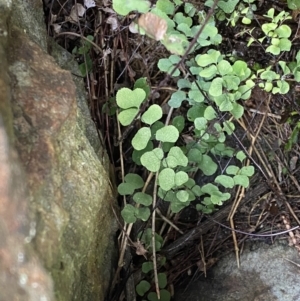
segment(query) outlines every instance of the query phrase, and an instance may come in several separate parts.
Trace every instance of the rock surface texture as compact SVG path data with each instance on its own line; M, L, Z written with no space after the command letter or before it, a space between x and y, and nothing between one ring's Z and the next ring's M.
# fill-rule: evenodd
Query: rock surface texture
M70 67L68 54L57 47L54 58L47 53L47 36L43 17L42 2L37 0L21 1L0 0L0 120L0 204L0 300L45 301L92 300L103 301L109 286L116 255L114 239L116 224L111 206L115 202L108 175L109 163L89 114L82 82L77 80L75 84L70 71L62 69Z
M175 301L183 301L187 300L196 301L295 301L300 300L300 288L299 284L300 272L300 268L296 264L300 263L299 256L295 248L288 246L286 242L277 242L273 245L262 243L248 244L240 258L241 265L238 269L234 253L226 256L219 261L216 266L212 267L208 274L207 278L202 278L192 282L188 287L179 289L175 294Z

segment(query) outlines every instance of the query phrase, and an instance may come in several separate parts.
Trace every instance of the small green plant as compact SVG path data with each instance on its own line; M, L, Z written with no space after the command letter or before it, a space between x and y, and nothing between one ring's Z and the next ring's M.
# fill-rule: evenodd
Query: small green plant
M274 8L271 8L264 17L271 19L269 23L262 24L262 30L265 35L264 37L258 39L258 42L262 44L266 40L269 45L265 51L270 53L274 55L278 55L284 51L290 51L292 43L289 39L292 33L291 28L287 25L282 23L292 18L289 13L284 11L280 12L276 17ZM248 47L256 40L254 37L251 37L248 43ZM250 33L251 35L251 30Z
M82 42L82 46L80 47L75 46L71 53L74 54L76 56L83 56L84 62L79 64L79 69L81 73L81 74L84 78L87 74L89 72L92 70L92 60L90 55L90 51L92 47L92 45L89 41L93 42L94 37L90 35L88 35Z
M141 126L134 135L131 141L133 161L149 173L157 174L153 193L146 190L146 184L140 175L129 173L118 187L119 194L128 197L129 202L125 204L121 214L126 223L134 223L138 220L147 221L151 214L150 208L157 196L170 204L171 212L177 213L197 199L196 209L204 213L211 213L231 198L230 190L236 186L249 187L249 179L254 173L254 166L243 166L247 155L242 151L237 152L226 144L226 139L235 132L235 120L241 118L244 113L243 101L249 99L253 88L257 85L268 92L284 94L290 90L289 79L300 81L300 50L296 57L296 62L288 63L280 60L276 72L273 65L263 68L257 66L253 71L244 60L232 58L217 49L222 41L214 17L210 17L204 26L206 12L197 10L192 4L177 0L158 0L155 7L150 7L149 1L126 1L114 0L114 9L123 16L134 10L143 13L151 12L166 22L167 29L160 41L171 53L169 57L160 59L157 64L160 71L171 75L177 83L177 91L172 94L168 104L171 108L170 112L182 107L183 103L188 104L187 116L168 116L166 124L162 108L156 104L150 104L142 114L140 109L149 95L151 89L144 78L137 80L133 89L123 88L117 92L116 101L118 108L118 119L123 126L127 126L139 119ZM263 47L267 44L265 51L275 56L291 49L291 28L283 23L291 17L284 11L275 16L274 9L270 9L265 16L270 21L262 25L264 36L260 39L253 39L251 30L244 30L250 34L249 48L255 41ZM254 17L253 13L256 9L255 0L218 1L218 18L224 16L231 25L235 25L241 17L242 24L248 25ZM137 285L136 290L139 296L146 297L149 301L158 300L157 294L150 291L154 267L153 263L148 261L143 264L143 273L148 277ZM139 237L149 252L155 252L161 249L163 240L161 236L147 228ZM158 279L160 300L165 301L170 300L170 293L166 290L167 280L165 273L159 273ZM190 174L198 170L206 177L216 175L215 179L204 185L197 184ZM218 175L218 165L215 161L217 157L228 157L238 163L229 165ZM190 130L189 140L184 143L180 140L183 131L187 126ZM143 18L144 33L151 37L156 37L154 31L149 31ZM202 31L187 54L185 52L201 27ZM293 142L300 129L297 124L291 138ZM205 3L209 8L214 5L214 0L209 0ZM185 54L187 58L183 62L181 56ZM222 113L226 118L218 118ZM176 68L180 64L185 68Z
M141 280L136 287L136 291L138 295L142 297L147 294L147 299L150 301L159 301L155 292L149 292L151 285L147 280ZM168 283L167 281L167 277L166 273L159 273L157 274L160 297L160 301L170 301L171 297L170 292L166 288ZM150 228L147 228L144 232L139 234L139 238L144 245L149 246L151 252L152 240L152 232ZM142 264L142 271L146 278L147 279L153 279L154 266L152 261L147 261ZM162 248L163 238L159 235L155 233L155 250L158 251ZM166 262L166 258L163 256L161 256L158 261L158 267L163 267Z
M240 2L232 13L230 17L227 19L231 26L236 26L237 22L241 19L241 22L246 25L250 24L254 17L254 13L257 9L256 3L255 5L256 0L242 0L244 1Z
M217 6L223 13L222 15L224 16L223 21L225 18L225 14L230 14L235 10L236 6L239 2L241 0L221 0L217 2ZM205 3L206 6L211 7L214 5L214 0L207 0ZM220 14L218 17L219 18Z
M242 19L241 22L246 25L250 24L252 19L253 19L253 13L257 10L256 3L255 5L256 0L230 0L228 1L218 1L217 6L219 9L216 13L216 18L220 21L228 20L228 24L230 24L235 27L240 18ZM206 6L211 7L215 4L213 0L207 0L205 3ZM229 13L230 15L231 16L227 17Z
M292 32L290 27L283 23L287 20L292 19L288 12L282 11L277 15L275 15L275 10L271 8L264 17L271 19L271 21L262 25L261 28L265 36L256 40L252 35L253 28L248 31L250 38L247 46L250 47L255 42L259 43L263 48L265 43L269 44L265 50L266 53L270 53L275 56L279 55L284 51L290 51L292 43L289 38L290 38ZM258 86L267 92L271 92L273 94L284 94L288 93L290 89L289 79L292 75L297 82L300 78L299 73L299 62L300 56L298 51L296 62L288 63L284 61L279 61L278 64L281 68L281 72L278 72L278 68L273 64L265 68L255 67L256 74L252 74L251 81L258 83Z
M296 122L295 126L294 124L293 126L293 130L286 144L285 145L285 150L287 151L291 151L292 147L297 143L298 143L298 139L300 130L300 122ZM293 116L297 116L299 115L298 112L292 112L291 115ZM288 121L288 123L291 123L291 121Z
M295 111L291 112L288 119L286 122L288 124L293 128L292 132L289 137L285 145L285 151L291 151L293 146L298 143L298 139L300 130L300 122L298 121L299 119L299 112Z
M131 11L137 11L140 13L144 13L148 12L151 5L151 2L147 0L132 0L128 1L120 0L114 0L112 4L113 4L113 8L116 12L118 14L124 16L128 15Z
M144 79L140 79L144 84L139 86L135 85L134 89L122 88L117 92L116 101L119 108L118 119L123 126L131 124L136 117L140 119L142 126L136 133L131 142L134 150L132 156L135 163L142 166L150 172L157 173L157 193L159 197L170 203L171 209L175 214L201 196L204 200L197 205L197 209L209 214L231 197L230 193L223 190L240 184L246 188L249 184L248 176L252 175L254 170L248 172L236 166L234 172L228 167L228 174L216 177L215 182L199 187L188 173L198 168L207 176L215 174L218 167L211 155L237 157L241 162L246 158L242 151L237 154L225 145L226 135L231 135L234 130L234 123L229 121L217 122L217 111L230 112L236 118L240 118L243 113L243 107L237 101L248 98L254 84L249 78L251 71L243 61L229 62L219 51L211 50L205 54L190 58L185 64L193 76L186 78L180 78L177 83L178 91L172 94L169 105L175 109L180 107L185 100L190 104L187 117L188 121L194 125L194 134L193 141L184 146L177 146L180 135L186 125L186 119L182 116L174 117L168 125L161 122L163 115L161 107L155 104L150 105L143 114L139 114L140 106L146 98L149 90ZM176 3L172 6L170 1L158 1L156 7L150 11L162 17L168 22L168 30L162 42L173 54L168 58L159 60L158 66L161 71L171 74L175 77L181 76L181 72L177 69L172 71L181 59L179 55L183 55L190 39L192 39L200 28L206 12L199 12L190 4L184 3L185 16L182 12L175 14L173 20L167 16L173 14ZM153 196L148 193L144 192L144 181L139 175L127 174L123 182L118 187L119 195L132 196L132 202L125 205L121 213L125 222L134 223L137 219L146 220L150 217L150 207L153 201ZM203 47L221 44L222 38L218 33L213 18L206 25L192 49L191 53ZM165 273L158 273L159 293L162 301L170 301L170 293L165 289L167 282ZM142 280L136 287L137 293L143 297L149 290L151 286L148 281ZM140 239L152 253L151 232L149 228ZM155 252L161 248L162 241L159 236L155 236ZM149 301L158 300L155 292L149 292L146 297ZM198 16L199 24L193 25L192 18ZM208 104L207 97L214 102ZM209 126L215 130L209 131Z
M299 10L300 8L300 0L287 0L288 6L289 9L294 10Z
M285 79L291 76L296 82L300 82L300 51L298 51L295 58L297 60L292 62L287 64L287 63L283 61L279 61L279 64L282 69L283 73L283 78Z
M257 71L257 77L253 74L252 79L259 77L260 81L258 85L262 88L267 92L272 92L272 94L278 94L276 93L285 94L289 91L290 87L287 81L284 80L284 76L282 79L280 75L281 74L276 73L276 72L271 70L272 66L270 66L265 69L261 69Z
M122 111L118 114L118 118L120 122L123 126L127 126L128 125L133 121L137 114L138 114L141 103L145 100L146 95L145 91L139 88L137 88L133 90L131 90L127 88L123 88L121 89L120 89L117 95L116 100L117 104L121 110Z

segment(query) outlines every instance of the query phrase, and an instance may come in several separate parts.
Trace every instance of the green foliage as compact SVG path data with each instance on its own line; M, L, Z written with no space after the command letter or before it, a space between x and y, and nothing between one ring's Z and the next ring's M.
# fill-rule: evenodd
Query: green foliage
M131 90L127 88L122 88L117 92L116 99L117 105L123 110L118 114L118 118L120 122L123 126L129 125L134 119L137 115L138 114L141 103L145 100L146 94L146 93L143 89L139 88L137 88L133 90Z
M133 206L130 204L126 204L123 209L121 213L121 214L123 218L126 223L135 223L137 219L140 219L144 221L147 221L150 215L150 211L149 208L145 207L138 208Z
M149 261L151 262L144 262L142 265L142 272L146 274L147 273L153 270L154 269L153 262Z
M249 184L249 177L250 177L254 174L254 170L253 166L247 166L240 168L239 168L236 166L228 166L226 170L226 173L230 175L233 175L232 179L233 179L235 185L238 185L248 188Z
M300 130L300 122L298 122L298 121L294 124L291 117L298 117L299 113L297 112L292 112L290 115L290 117L287 122L291 124L293 126L293 130L286 144L285 145L285 149L286 151L290 151L294 145L298 143L298 139Z
M158 67L161 71L166 72L170 74L173 70L177 63L179 63L180 59L180 57L176 55L172 55L167 59L160 59L158 63ZM180 71L177 69L173 74L173 76L178 76L180 75Z
M150 128L146 127L142 127L144 128L140 128L132 140L132 146L133 146L135 150L142 150L146 148L151 137L151 132Z
M152 196L142 192L138 192L134 194L133 199L136 203L141 204L146 206L150 206L152 203Z
M136 287L136 291L139 296L144 296L144 295L150 288L151 287L150 283L144 280L142 280Z
M173 14L175 10L175 6L174 3L173 3L169 0L158 0L156 3L156 7L160 10L166 13L167 14L171 15Z
M160 299L158 299L156 293L152 292L148 294L148 300L151 301L170 301L171 299L171 295L167 290L163 289L161 290L160 291Z
M125 0L114 0L113 3L113 8L117 13L118 14L124 16L128 15L131 11L137 11L140 13L144 13L148 11L150 7L151 4L150 1L146 0L129 0L131 1Z
M145 78L141 78L137 79L134 85L134 89L140 88L145 91L146 95L145 98L148 98L150 94L150 89L151 91L150 87L147 82L147 78L143 77Z
M169 105L174 108L179 108L182 104L182 103L186 98L186 93L182 91L178 91L173 93L169 102Z
M156 131L156 138L158 141L167 142L176 142L179 137L179 132L177 128L175 126L171 125L168 125Z
M142 178L139 175L130 173L124 177L125 182L120 184L118 187L118 193L121 195L132 195L135 190L143 187L144 186L144 182Z
M236 6L239 1L240 0L224 0L226 1L220 0L218 3L218 7L222 9L224 12L224 13L228 14L233 12Z
M291 50L291 28L285 22L291 18L285 10L276 15L273 8L268 11L261 26L262 38L256 39L252 34L253 30L246 27L251 21L257 8L254 0L219 0L215 15L208 20L194 45L182 62L181 57L201 27L206 16L205 10L199 11L193 4L178 0L158 0L156 6L150 7L149 1L128 0L124 1L114 0L113 5L118 14L125 15L132 11L153 13L166 21L168 28L160 42L171 52L170 56L162 58L158 61L158 67L161 72L172 76L177 85L177 91L173 92L168 103L171 108L181 113L166 124L162 108L157 104L146 105L145 111L141 112L141 105L149 97L151 89L145 78L138 79L132 89L122 88L117 92L116 101L118 108L118 118L122 126L130 125L135 119L139 119L141 126L134 134L131 143L133 149L132 158L134 162L149 172L157 173L157 196L169 203L172 212L177 213L197 199L201 198L196 207L200 212L211 213L232 197L229 191L237 185L248 188L250 178L254 173L254 166L242 166L246 158L244 151L237 151L226 145L226 138L235 132L236 120L242 117L244 113L243 101L248 100L251 96L252 89L257 86L266 91L275 94L286 94L290 88L290 80L300 82L300 51L298 51L294 62L286 62L277 58L282 52ZM243 34L247 33L250 37L248 47L254 42L259 44L265 51L276 58L277 65L263 66L256 64L253 68L241 59L221 52L222 47L217 47L223 40L217 28L215 18L233 26L240 22L246 26ZM130 196L121 213L126 223L133 223L138 219L145 221L150 217L150 210L153 200L151 195L143 192L144 182L140 175L126 174L124 182L117 187L120 195ZM155 293L149 292L151 285L146 281L142 281L136 286L137 293L150 301L158 299ZM170 301L170 293L166 290L167 278L164 273L158 273L161 300ZM216 159L219 157L235 157L238 165L230 165L220 173ZM139 234L139 238L147 250L152 251L152 233L150 228ZM204 178L213 177L207 184L198 185L190 176L193 171L199 171ZM297 139L300 127L297 123L285 149L289 151ZM145 262L142 267L143 273L153 276L153 262ZM162 237L155 232L155 249L159 252L163 243ZM210 8L214 4L214 0L208 0L204 4ZM181 116L186 107L188 105L187 116ZM295 5L296 1L290 1L289 5ZM176 110L184 105L184 110Z
M107 102L103 105L102 109L103 113L107 114L108 116L112 116L116 114L117 109L116 100L115 102L115 97L110 97L112 98L109 98Z
M162 114L163 116L161 107L155 104L152 104L142 116L141 120L145 123L149 125L153 125L152 124L162 118Z
M138 236L138 237L143 244L145 244L146 247L149 248L149 251L152 252L152 230L149 228L147 228L144 232L140 232ZM155 247L156 251L159 251L161 249L163 241L163 238L159 235L156 232L155 235Z
M300 0L287 0L288 6L288 8L292 10L296 10L300 9Z
M284 11L280 12L276 17L274 8L271 8L264 17L270 19L271 23L266 23L262 25L262 30L265 35L264 37L258 39L258 43L262 43L266 40L270 41L270 45L266 49L265 51L270 53L274 55L278 55L284 51L290 51L291 47L291 41L288 39L291 35L291 28L287 25L282 23L292 18L288 13ZM256 39L251 37L248 43L248 48Z
M141 157L141 163L145 168L151 172L157 172L160 168L161 162L163 158L164 154L162 150L160 148L156 148L152 150L144 153Z
M243 0L243 2L240 1L236 8L232 13L228 20L229 21L231 26L236 26L237 22L241 19L241 22L246 25L250 24L254 17L254 13L257 9L256 3L252 3L256 1L257 0Z
M232 64L227 60L224 57L218 50L208 50L207 53L196 56L195 61L199 67L197 70L199 76L197 82L189 83L187 80L183 81L178 81L179 88L190 88L188 95L190 104L204 102L205 98L202 91L207 92L212 100L216 103L220 111L228 111L236 118L240 118L243 113L243 107L236 102L240 99L248 99L250 96L252 87L255 85L254 82L248 79L251 75L251 71L243 61L236 61ZM172 96L169 102L169 105L175 108L179 107L186 96L183 92L179 91L174 93L176 97ZM216 112L212 106L207 107L203 106L202 108L206 110L204 117L207 120L211 120L215 118ZM191 72L194 70L195 66L191 60L189 63ZM200 130L199 125L200 120L196 120L196 128ZM205 130L205 125L203 124L203 130ZM199 92L199 87L203 90ZM179 92L181 93L179 98ZM224 93L225 91L229 93Z
M290 67L286 67L286 62L280 61L279 62L280 67L283 69L284 75L286 77L291 76L289 75L293 76L296 82L300 82L300 51L298 51L296 57L296 61L292 62L287 65Z
M175 168L178 166L187 166L188 162L188 160L181 148L175 146L171 148L170 148L169 152L166 158L163 160L162 165L165 167Z
M80 47L75 46L71 53L77 56L83 56L84 62L80 64L79 65L79 69L81 73L81 74L84 78L87 74L89 72L92 70L92 61L91 57L89 53L92 47L92 43L91 45L90 41L92 42L94 38L93 36L89 35L85 38L87 39L82 40L82 46Z
M272 66L270 66L265 69L261 69L257 71L257 76L253 75L252 79L258 78L262 80L261 81L258 85L267 92L272 92L272 94L278 94L276 93L284 94L288 93L288 92L290 88L289 83L282 77L277 73L271 70ZM285 72L287 71L287 67L283 67L285 66L285 62L280 61L279 65L284 68L285 68Z
M292 32L290 26L282 23L292 18L291 17L288 12L282 11L277 15L275 15L275 11L272 7L264 17L265 17L271 21L266 23L261 26L262 32L266 35L256 40L252 35L252 31L253 29L248 32L251 37L248 43L248 48L252 43L256 42L260 44L264 47L264 43L269 44L265 50L273 55L279 55L284 51L290 51L292 43L290 37ZM256 68L256 74L252 74L251 78L251 82L258 81L258 86L267 92L271 92L273 94L284 94L288 93L290 89L290 85L287 79L292 76L298 83L300 80L299 66L300 56L298 51L295 62L288 63L284 61L279 61L278 64L282 70L280 74L277 67L273 65L268 66L265 68Z
M168 282L167 281L167 275L164 273L158 273L158 285L160 289L161 297L160 301L161 300L165 300L166 301L170 300L171 295L170 294L167 290L165 290L166 287ZM149 290L151 286L149 282L144 280L142 280L136 287L137 294L140 296L144 296L147 291L149 291ZM144 262L142 265L142 272L146 274L152 272L154 268L153 266L153 262L147 261L149 262ZM156 294L152 292L147 295L147 299L151 301L152 300L158 300ZM160 265L164 265L166 260L165 257L160 257L160 260L158 260L158 264Z
M288 151L290 151L291 150L293 145L294 145L298 142L298 138L300 129L300 123L297 123L297 124L294 128L291 135L290 136L285 146L285 150Z
M164 288L167 286L167 277L165 273L158 273L158 278L159 288L163 289Z

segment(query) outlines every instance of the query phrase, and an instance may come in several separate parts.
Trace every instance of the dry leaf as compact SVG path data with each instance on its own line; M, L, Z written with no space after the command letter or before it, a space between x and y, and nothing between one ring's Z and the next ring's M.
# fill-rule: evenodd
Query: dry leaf
M58 24L54 24L52 25L55 33L60 33L61 31L61 29L62 25Z
M145 32L148 36L158 41L163 39L165 34L167 30L168 29L166 20L165 20L158 16L152 13L148 13L141 15L139 19L138 20L138 24Z
M108 17L108 18L106 22L107 24L111 24L111 28L112 30L116 30L118 27L118 21L116 15L115 15Z
M135 33L134 34L139 32L137 24L135 22L131 22L129 26L129 30L131 33Z
M50 13L51 20L51 24L55 23L57 20L57 15Z
M298 16L300 13L300 9L297 9L292 11L292 16L293 20L297 22Z
M290 160L290 170L292 171L296 169L297 161L298 161L298 157L297 156L293 156Z
M192 136L188 134L183 134L182 137L185 143L187 144L193 142L194 140Z
M107 13L111 14L116 15L116 12L112 9L108 7L104 7L106 8L101 8L101 10Z
M93 7L97 6L96 5L95 1L93 0L84 0L84 5L87 9Z
M133 242L133 245L136 249L136 253L137 255L141 255L145 257L145 259L147 259L146 255L148 252L144 247L139 239L138 238L137 242Z
M66 21L71 21L69 22L77 23L79 21L79 17L82 17L86 11L82 4L77 4L73 6L71 10L70 15L66 17Z
M218 260L217 258L209 258L206 262L204 267L203 262L202 260L197 261L196 266L197 264L198 269L201 271L205 271L212 267Z

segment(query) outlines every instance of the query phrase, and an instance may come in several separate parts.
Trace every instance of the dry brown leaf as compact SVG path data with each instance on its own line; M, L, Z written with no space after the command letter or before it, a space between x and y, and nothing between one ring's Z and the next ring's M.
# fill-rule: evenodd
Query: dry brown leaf
M144 247L139 239L138 241L137 239L137 242L133 242L133 245L136 249L136 253L137 255L141 255L145 257L145 259L147 259L146 255L148 252Z
M77 4L72 7L72 8L69 16L66 16L66 21L69 21L73 23L77 23L79 20L79 18L83 16L86 11L86 7L85 9L82 4Z
M108 17L107 21L106 22L106 23L111 25L111 29L114 30L116 30L118 27L118 20L116 15L115 15Z
M292 17L294 21L297 21L298 17L298 16L300 13L300 9L296 9L298 10L293 10L292 13Z
M139 19L138 20L138 24L145 32L148 36L158 41L163 39L166 32L168 28L166 20L165 20L158 16L152 13L148 12L148 13L141 15Z

